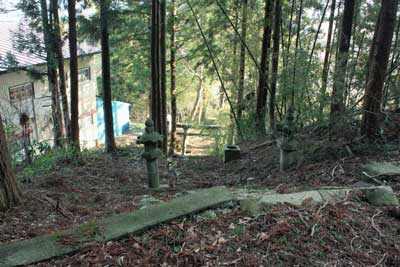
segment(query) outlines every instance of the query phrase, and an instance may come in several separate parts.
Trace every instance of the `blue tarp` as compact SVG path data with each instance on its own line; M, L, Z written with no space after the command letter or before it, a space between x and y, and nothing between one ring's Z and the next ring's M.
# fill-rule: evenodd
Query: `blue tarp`
M130 104L122 102L116 101L112 101L113 120L114 130L114 135L117 136L126 133L129 129L129 124ZM101 98L97 98L96 101L97 114L97 118L98 138L100 143L105 143L105 127L104 116L103 101Z

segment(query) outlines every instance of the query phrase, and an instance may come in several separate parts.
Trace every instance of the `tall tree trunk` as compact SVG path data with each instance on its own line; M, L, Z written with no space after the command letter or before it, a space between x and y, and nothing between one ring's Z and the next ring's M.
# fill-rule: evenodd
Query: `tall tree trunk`
M339 123L341 119L340 114L345 111L344 96L345 88L346 84L345 83L349 53L352 30L353 19L355 4L355 0L345 0L343 15L341 25L341 30L339 36L339 47L337 57L337 61L335 67L334 80L332 92L331 115L331 125Z
M160 39L159 28L159 17L160 13L158 0L152 0L152 22L151 45L151 66L152 80L151 103L151 117L154 122L156 132L160 132L161 128L161 107L160 99L161 95L160 90L160 48L159 43Z
M177 137L176 128L177 113L176 96L176 49L177 49L175 41L175 34L177 29L175 19L176 21L176 0L172 0L171 5L171 24L170 47L170 68L171 82L170 88L171 102L171 127L170 140L169 155L173 155L174 153L176 137Z
M373 38L371 44L368 58L368 62L366 72L367 73L365 82L365 86L367 86L369 80L371 68L373 60L375 53L377 38L377 37L379 30L380 22L382 14L382 9L380 9L376 25L375 26Z
M319 118L321 121L323 114L323 110L327 101L326 91L327 89L327 84L328 80L330 56L332 37L334 21L336 5L336 0L332 0L330 13L328 30L326 46L325 47L324 62L323 60L322 78L321 87L319 99Z
M300 40L301 22L303 10L303 1L305 0L300 0L300 6L297 21L297 29L295 47L295 51L293 68L292 85L291 102L291 106L294 107L295 99L295 93L294 88L296 85L296 80L297 62L298 52L300 44Z
M77 35L76 24L77 26L76 17L76 0L68 0L68 8L69 40L70 62L70 97L71 95L70 103L71 107L70 110L71 114L70 135L70 139L78 151L80 150L79 123L79 98L78 75L78 68L77 45Z
M62 118L59 97L57 74L55 55L55 42L51 27L49 23L48 11L47 6L46 0L40 0L42 21L46 52L47 69L47 73L49 89L52 95L51 97L52 101L52 110L54 138L54 143L56 147L62 147Z
M392 57L391 57L389 70L390 72L387 78L386 85L385 83L384 89L384 93L383 108L385 109L386 106L388 102L389 94L390 89L395 89L396 85L396 79L398 75L399 77L399 72L398 70L397 74L393 75L393 71L397 68L399 63L398 61L400 57L399 43L400 27L400 19L398 19L395 34L394 33L395 38L393 46ZM396 51L399 50L399 52ZM395 85L393 86L390 85Z
M285 60L287 64L286 67L287 68L288 68L289 58L290 49L291 45L292 34L293 28L293 18L295 10L296 0L291 0L290 18L289 21L288 39L288 41L286 51L287 52L286 56L286 60ZM287 69L285 70L288 71Z
M315 36L311 50L309 57L308 65L310 66L312 62L312 60L319 35L320 34L322 25L325 19L326 12L328 8L329 4L329 0L327 0L326 5L323 11L320 22L318 26L317 32L316 32Z
M369 65L370 69L367 86L366 85L364 100L364 110L362 128L362 134L365 134L368 138L372 139L376 137L379 129L379 117L381 109L383 90L390 52L395 25L399 0L382 0L381 12L380 19L378 20L379 26L375 29L377 30L375 47L372 61Z
M354 64L356 61L357 55L355 47L356 47L356 40L361 38L357 38L358 36L357 29L359 22L360 19L361 3L360 1L356 0L355 7L355 9L353 19L353 27L352 31L354 36L353 39L350 52L350 60L351 64L350 65L351 69L347 73L345 82L344 101L344 105L346 106L348 102L351 88L349 87L351 83L351 81L353 74L353 69L355 69L356 64Z
M62 49L62 45L61 32L59 16L58 9L59 9L58 0L51 0L51 12L54 17L54 30L53 28L54 33L56 50L58 69L59 85L61 98L64 123L65 134L69 140L70 124L69 111L68 104L68 100L66 88L65 70L64 65L64 59Z
M274 24L273 41L272 69L271 92L269 104L269 112L270 126L271 130L275 130L275 100L277 88L278 69L279 63L279 59L280 37L280 27L281 13L281 9L280 0L275 0Z
M100 0L100 24L101 30L102 68L103 99L103 103L105 124L105 131L106 151L109 153L115 152L116 146L114 135L112 100L111 84L110 69L109 41L108 26L108 17L110 1L108 0Z
M243 107L244 85L245 75L246 53L246 48L243 42L246 42L247 32L247 10L248 0L243 0L242 5L242 11L241 32L241 36L243 41L241 45L240 54L239 80L238 92L237 101L237 117L239 122L241 121L244 107Z
M161 0L160 9L160 22L161 26L160 35L160 75L161 81L160 79L161 102L161 133L163 136L163 144L162 146L164 155L168 154L167 153L168 147L167 116L167 110L166 77L166 28L167 24L166 19L166 0Z
M261 60L261 68L259 78L259 84L257 90L256 118L256 124L257 130L259 135L265 135L265 117L266 113L265 106L266 108L267 90L269 66L269 54L271 37L272 5L272 0L265 0L265 8L264 29L262 45Z
M285 75L289 78L289 61L291 44L293 27L293 18L295 10L296 0L291 0L290 19L289 19L288 40L286 50L286 55L282 57L285 59L284 62L284 67ZM282 104L281 102L282 109L282 113L287 110L287 97L286 92L282 97ZM286 88L288 85L288 78L286 78L285 78L283 83L283 88Z
M1 114L0 115L0 211L6 210L20 203L20 193L17 187L16 178L13 171L10 160L8 151L7 142L3 125Z

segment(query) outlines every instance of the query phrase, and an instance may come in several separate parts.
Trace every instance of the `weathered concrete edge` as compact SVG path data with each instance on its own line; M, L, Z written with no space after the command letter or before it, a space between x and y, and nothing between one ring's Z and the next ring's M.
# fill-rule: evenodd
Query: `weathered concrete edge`
M97 221L96 226L99 230L99 233L92 237L85 238L85 240L72 245L65 245L61 244L60 240L63 236L67 237L73 235L82 237L82 231L80 227L52 234L38 237L28 240L19 241L9 244L0 246L0 267L7 267L18 266L37 262L74 252L91 244L97 241L105 241L120 238L127 235L176 218L193 213L234 200L233 194L224 187L216 187L212 188L199 190L193 193L174 199L169 202L163 203L127 214L117 215Z
M311 198L317 202L322 202L329 201L333 199L339 199L344 197L347 193L352 192L366 192L378 189L383 189L393 193L392 187L388 186L374 186L372 187L346 188L327 189L323 189L307 191L298 192L285 194L266 194L265 196L253 197L249 197L263 205L274 205L282 203L289 203L294 205L298 205L299 199L303 200L307 198Z

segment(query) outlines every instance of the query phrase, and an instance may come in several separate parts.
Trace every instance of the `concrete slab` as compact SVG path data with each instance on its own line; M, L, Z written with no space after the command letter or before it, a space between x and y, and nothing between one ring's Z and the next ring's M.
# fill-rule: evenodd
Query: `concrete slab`
M286 194L277 194L261 196L259 200L260 204L274 204L285 203L289 203L293 205L301 205L306 200L312 200L319 203L324 201L324 200L321 195L318 191L304 191L306 192L301 192Z
M179 217L193 213L228 202L234 199L233 194L224 187L216 187L214 188L199 190L175 199L169 202L159 204L127 214L116 215L105 219L82 225L76 228L48 235L37 237L29 240L19 241L0 246L0 267L9 267L29 264L49 259L53 257L60 256L76 251L95 242L117 239L132 233L143 230L149 227L157 225Z
M374 205L380 206L391 205L396 205L399 201L390 186L375 186L371 187L325 189L284 194L271 193L271 191L258 191L258 193L254 191L238 190L234 192L237 198L240 202L245 210L249 209L252 214L260 208L255 206L254 201L261 205L272 205L276 204L287 203L298 206L302 205L306 201L310 201L316 203L322 203L328 201L344 199L349 192L363 192L366 194L368 202ZM252 202L245 201L250 198Z

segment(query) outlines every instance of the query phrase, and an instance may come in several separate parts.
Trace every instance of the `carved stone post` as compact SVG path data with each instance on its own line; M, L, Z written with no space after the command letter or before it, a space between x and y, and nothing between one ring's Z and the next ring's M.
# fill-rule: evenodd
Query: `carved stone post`
M292 108L289 108L285 121L279 130L282 132L282 136L278 143L280 150L280 170L283 171L287 169L293 165L297 161L296 154L296 142L294 139L294 133L295 129L294 120L294 112Z
M146 161L147 170L148 174L148 184L149 188L156 189L160 187L158 168L157 160L162 156L162 151L158 148L158 144L163 142L163 137L158 133L154 131L154 124L151 119L147 119L145 125L145 133L141 136L139 136L137 140L137 144L144 144L144 151L142 156Z

